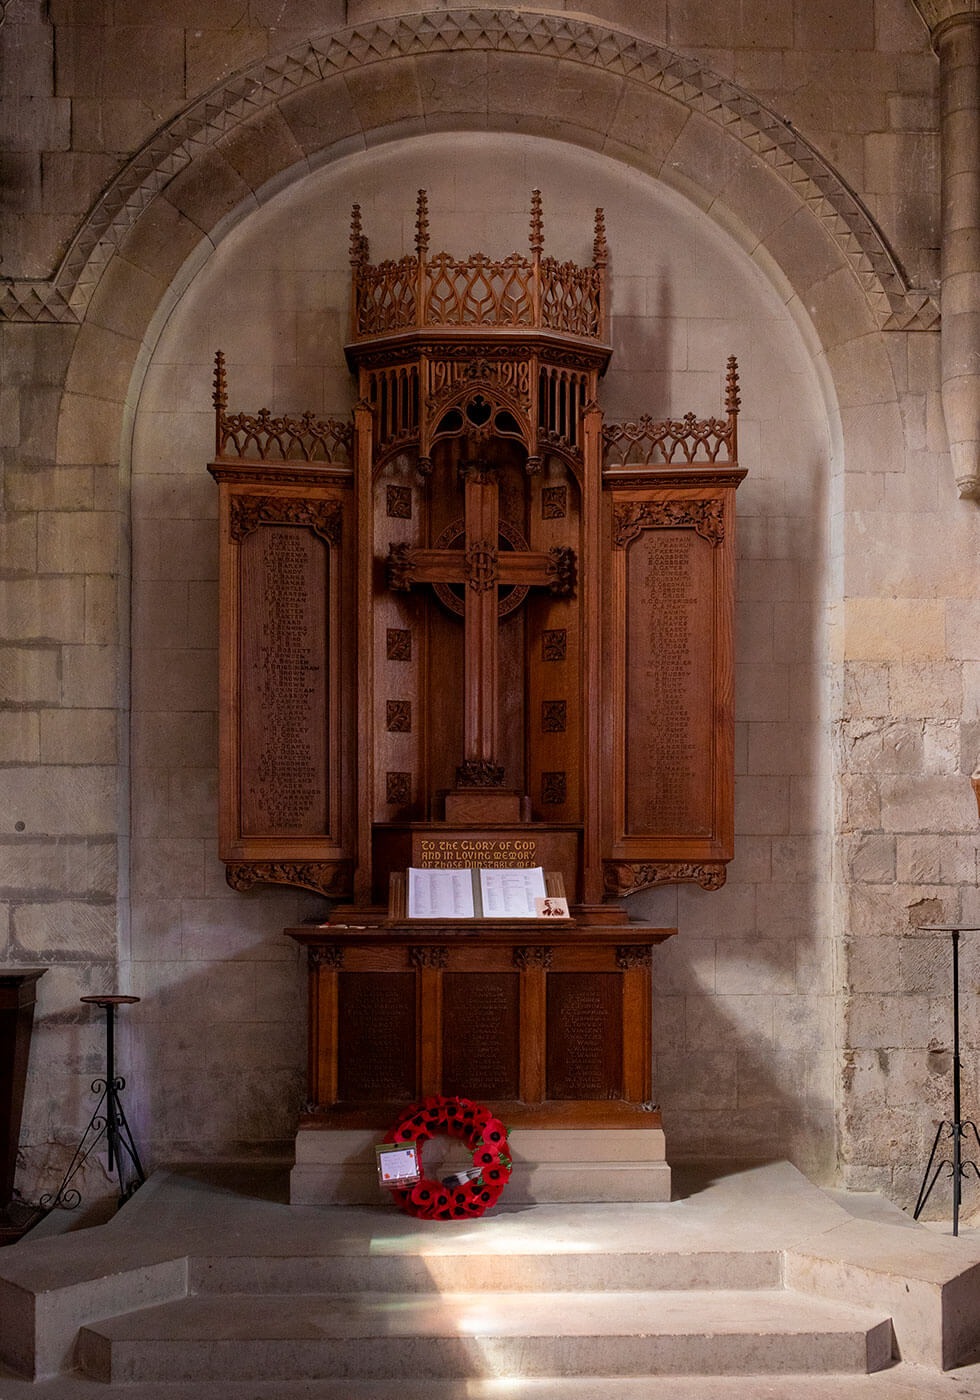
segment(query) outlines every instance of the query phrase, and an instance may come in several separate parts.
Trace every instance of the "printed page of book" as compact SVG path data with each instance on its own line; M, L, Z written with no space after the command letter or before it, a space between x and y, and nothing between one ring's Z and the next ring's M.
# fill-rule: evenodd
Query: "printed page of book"
M408 868L408 897L407 910L409 918L473 918L475 914L473 892L473 877L470 869L440 869Z
M544 897L546 893L543 868L537 867L528 869L480 869L480 883L484 918L536 917L535 897Z

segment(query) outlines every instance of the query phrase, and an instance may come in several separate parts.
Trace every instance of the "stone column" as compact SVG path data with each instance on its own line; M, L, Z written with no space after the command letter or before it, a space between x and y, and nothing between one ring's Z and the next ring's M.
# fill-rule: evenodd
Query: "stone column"
M928 26L940 64L941 138L943 207L942 252L942 398L954 472L961 497L980 499L980 0L912 0Z

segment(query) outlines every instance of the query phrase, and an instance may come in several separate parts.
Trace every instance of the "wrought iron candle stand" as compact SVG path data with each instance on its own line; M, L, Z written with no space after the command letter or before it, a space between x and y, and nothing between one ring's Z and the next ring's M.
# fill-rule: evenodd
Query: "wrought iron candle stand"
M135 1004L141 998L127 995L98 995L79 998L84 1003L96 1005L106 1010L106 1068L104 1077L92 1081L92 1092L101 1095L57 1192L41 1198L41 1205L48 1210L58 1207L71 1211L81 1203L81 1193L69 1184L104 1137L106 1142L109 1173L117 1176L119 1187L119 1205L124 1204L146 1178L123 1108L120 1093L125 1087L125 1079L115 1074L115 1012L117 1006Z
M963 1158L963 1137L971 1130L980 1151L980 1138L975 1121L961 1119L961 1079L959 1013L959 934L980 932L979 928L957 928L946 926L924 926L918 931L924 934L950 934L952 942L953 1062L953 1119L939 1123L913 1215L917 1220L944 1167L950 1167L953 1186L953 1235L958 1236L962 1180L971 1168L980 1180L980 1169L975 1161ZM933 1168L944 1131L948 1131L952 1147L951 1157L943 1159Z

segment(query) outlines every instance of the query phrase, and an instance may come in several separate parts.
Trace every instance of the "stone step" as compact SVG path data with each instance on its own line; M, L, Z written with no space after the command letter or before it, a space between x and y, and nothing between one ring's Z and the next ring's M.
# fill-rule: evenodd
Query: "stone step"
M478 1253L444 1249L422 1251L417 1248L370 1254L371 1240L366 1240L362 1252L262 1255L192 1257L188 1262L188 1291L194 1293L276 1294L353 1293L365 1291L432 1292L524 1291L535 1292L624 1290L753 1289L780 1288L783 1283L783 1257L780 1251L699 1250L632 1254L575 1250L526 1253Z
M88 1377L112 1383L287 1380L324 1377L424 1379L428 1378L689 1375L776 1375L794 1373L867 1373L890 1364L893 1327L886 1316L784 1290L542 1293L298 1295L286 1296L232 1295L190 1298L91 1324L79 1331L77 1362Z

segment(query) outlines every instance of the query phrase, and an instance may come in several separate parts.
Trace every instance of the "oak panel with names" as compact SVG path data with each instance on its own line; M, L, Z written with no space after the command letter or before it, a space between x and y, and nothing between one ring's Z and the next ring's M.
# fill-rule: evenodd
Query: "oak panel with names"
M338 1096L341 1101L384 1101L414 1098L417 1089L416 1046L416 988L414 972L352 972L340 972L337 979L338 1060L337 1065Z
M707 835L712 831L712 775L714 759L711 748L713 702L711 632L704 622L711 612L713 589L713 545L692 529L646 529L629 544L627 556L626 741L626 793L625 834L632 836Z
M547 979L546 1042L546 1097L550 1100L589 1100L618 1099L622 1097L623 995L621 977L615 973L550 972Z
M241 830L244 837L266 835L313 836L325 833L329 824L329 785L327 735L329 726L328 648L329 578L328 544L309 528L265 524L244 538L241 549L241 599L244 624L241 660Z
M520 978L518 973L445 972L442 978L443 1010L442 1078L444 1094L456 1094L476 1100L511 1100L519 1098L519 1018Z

